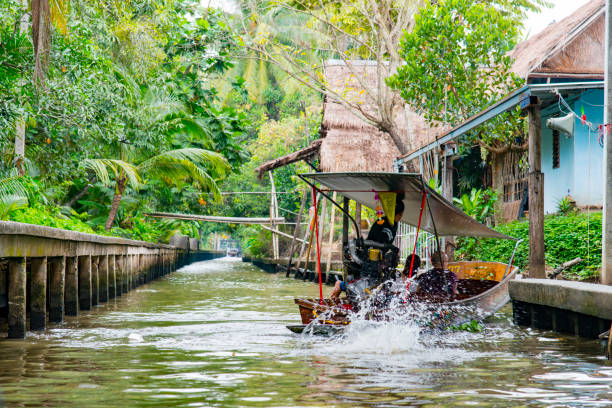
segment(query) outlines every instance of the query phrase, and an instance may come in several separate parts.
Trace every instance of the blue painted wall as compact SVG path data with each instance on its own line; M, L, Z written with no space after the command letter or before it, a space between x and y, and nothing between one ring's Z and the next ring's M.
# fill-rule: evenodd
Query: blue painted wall
M574 187L572 191L572 195L579 206L603 204L603 148L599 145L597 129L591 131L577 119L575 125L574 148ZM583 108L588 121L592 122L595 127L603 123L603 112L604 94L603 90L591 90L582 94L580 98L574 102L573 107L574 111L579 114Z
M590 131L590 147L589 144L589 129L579 119L575 119L575 128L574 137L567 137L564 133L560 134L560 167L553 170L552 153L552 130L546 127L546 120L554 114L566 115L558 110L557 106L552 106L542 112L542 170L544 174L544 213L556 212L558 201L569 194L575 199L578 206L593 205L601 206L603 202L603 175L602 171L603 149L599 144L597 130ZM578 115L583 109L588 121L592 122L595 127L603 122L603 90L587 90L569 104Z
M545 125L546 121L551 115L542 115L542 171L544 174L544 209L545 213L555 212L558 201L567 195L569 190L573 190L574 182L574 153L573 138L568 138L564 134L560 134L560 164L558 168L553 168L552 130Z

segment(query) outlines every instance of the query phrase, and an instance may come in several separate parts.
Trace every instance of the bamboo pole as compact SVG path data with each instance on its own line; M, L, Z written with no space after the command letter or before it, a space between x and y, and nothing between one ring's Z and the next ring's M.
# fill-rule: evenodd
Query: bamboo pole
M326 270L326 274L329 274L331 268L332 250L333 241L335 224L335 212L336 208L332 204L330 219L330 230L328 244L328 250ZM332 197L335 202L337 198L337 192L334 192Z
M297 215L296 223L293 236L290 247L289 252L289 257L286 275L288 278L292 266L292 262L293 258L295 245L299 231L300 224L306 201L308 193L306 189L304 189L303 192L299 211Z
M267 226L263 225L261 227L271 232L276 235L288 238L293 239L293 236L289 234L283 232L276 229L273 229ZM303 239L296 238L297 241L302 242L306 242L302 240Z
M348 213L350 210L350 201L347 197L343 197L343 208L344 210L342 214L342 250L341 259L343 259L345 251L347 250L349 238L349 218ZM343 267L343 280L347 281L347 275L346 268Z
M270 217L257 217L253 218L243 217L208 216L191 214L170 213L158 212L147 213L147 216L158 218L166 218L214 222L221 223L244 224L270 224ZM276 224L290 224L292 223L287 223L284 217L274 217L272 221Z
M303 259L306 261L306 267L303 268L306 270L312 244L313 231L314 215L314 209L312 206L313 210L311 214L308 226L305 233L305 239L308 238L308 242L306 246L306 253L304 257L304 245L302 248L302 252L300 255L300 260L298 261L297 270L300 266Z
M310 260L310 255L312 251L313 239L315 235L314 230L315 230L314 221L314 216L311 225L312 230L310 235L309 240L306 256L305 258L304 273L303 279L305 280L307 276L306 272L308 269L309 264Z
M273 176L271 171L267 171L270 179L271 186L270 207L270 224L272 229L276 229L274 219L277 215L276 205L276 201L275 186ZM274 234L272 235L273 257L275 260L279 258L278 237Z
M311 215L309 215L309 220L306 226L302 243L298 257L298 262L296 266L299 269L306 247L309 237L313 218L311 213Z
M361 237L362 228L361 223L361 205L360 203L356 203L355 214L355 219L357 223L358 231L356 231L356 233L357 237Z

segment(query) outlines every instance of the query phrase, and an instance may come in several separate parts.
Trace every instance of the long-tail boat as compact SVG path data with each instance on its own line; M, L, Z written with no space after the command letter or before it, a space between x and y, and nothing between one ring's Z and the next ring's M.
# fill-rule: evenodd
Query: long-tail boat
M403 173L314 173L300 175L313 189L337 206L356 224L348 212L329 197L328 192L335 191L372 209L382 206L380 196L403 201L405 209L401 221L417 227L417 233L422 230L435 234L438 249L440 236L465 236L502 239L514 239L485 226L461 211L426 184L420 175ZM482 320L494 313L509 301L508 282L516 276L518 268L512 264L519 242L517 241L509 263L474 261L450 262L447 268L456 274L458 279L456 293L449 297L406 291L396 296L403 296L399 303L394 303L394 315L409 314L418 308L420 315L414 317L420 325L430 327L446 327L450 325L458 325L474 320ZM354 300L342 299L338 301L322 297L322 285L319 299L294 299L299 308L302 324L287 326L291 330L298 333L309 327L316 334L334 332L351 323L351 318L359 307ZM376 243L358 238L351 240L344 252L344 272L346 281L363 275L368 270L386 271L381 276L394 277L398 260L391 257L383 257L375 268L368 264L368 247L379 247ZM377 312L376 306L366 317L373 320L388 319L384 309L389 306L381 304ZM395 210L388 210L390 200L388 198L385 213L390 212L392 218ZM383 265L388 258L389 264Z

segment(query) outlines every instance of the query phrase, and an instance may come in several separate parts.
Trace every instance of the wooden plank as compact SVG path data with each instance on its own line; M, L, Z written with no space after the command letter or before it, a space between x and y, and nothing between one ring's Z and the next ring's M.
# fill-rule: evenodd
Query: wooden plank
M529 237L530 241L529 262L529 278L545 278L544 228L544 175L541 171L541 115L539 103L531 105L528 109L529 131L528 137L529 151L529 171L528 178L529 200Z
M264 225L261 225L261 227L277 235L291 239L295 238L291 235L283 232ZM305 242L305 241L299 238L296 238L297 241L301 242Z

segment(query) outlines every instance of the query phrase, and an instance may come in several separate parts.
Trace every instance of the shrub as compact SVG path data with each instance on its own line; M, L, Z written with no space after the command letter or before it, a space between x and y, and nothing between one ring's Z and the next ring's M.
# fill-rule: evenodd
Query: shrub
M549 215L545 217L545 256L546 264L553 267L557 267L563 263L578 257L582 258L583 262L567 270L564 274L582 279L590 278L598 275L598 271L601 267L602 233L602 213L587 214L586 213L563 215ZM458 238L456 254L457 258L468 260L476 260L508 262L516 242L509 240L481 239L469 237ZM529 226L528 221L514 221L514 222L496 227L494 229L509 236L523 240L517 250L514 264L523 269L527 266L529 253Z
M77 218L68 217L61 214L59 208L40 206L32 206L25 208L16 210L10 213L9 220L19 222L52 227L57 228L88 233L96 233L89 225Z

